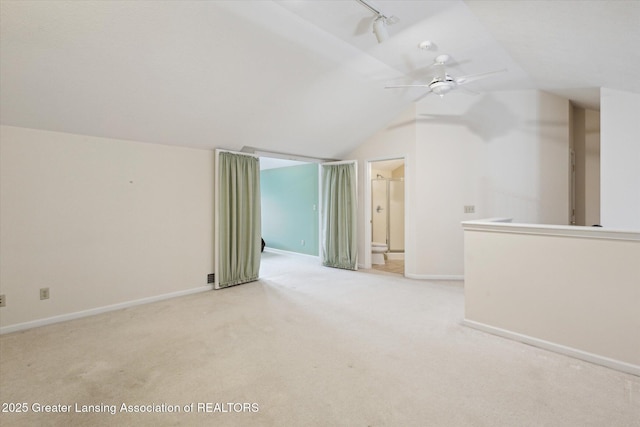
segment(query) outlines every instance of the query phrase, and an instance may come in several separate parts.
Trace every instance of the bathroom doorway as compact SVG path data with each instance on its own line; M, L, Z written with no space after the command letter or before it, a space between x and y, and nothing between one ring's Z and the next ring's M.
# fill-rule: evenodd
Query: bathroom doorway
M371 207L370 212L371 236L371 268L378 270L400 274L404 274L405 244L405 163L403 158L369 162L370 190Z

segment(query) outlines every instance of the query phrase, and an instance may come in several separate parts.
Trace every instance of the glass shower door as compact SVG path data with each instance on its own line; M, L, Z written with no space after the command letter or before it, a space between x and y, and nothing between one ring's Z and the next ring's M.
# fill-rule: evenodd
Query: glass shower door
M387 239L387 179L373 179L371 185L372 183L372 242L387 244Z
M389 179L388 200L389 211L388 226L388 240L389 250L392 252L404 252L404 204L404 181L401 179Z

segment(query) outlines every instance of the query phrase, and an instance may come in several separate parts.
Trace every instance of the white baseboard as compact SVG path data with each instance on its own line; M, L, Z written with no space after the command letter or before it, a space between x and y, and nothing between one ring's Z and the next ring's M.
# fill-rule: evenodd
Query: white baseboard
M121 303L65 314L55 316L16 324L2 327L0 327L0 335L24 330L57 323L95 315L108 312L150 303L187 295L208 291L213 289L213 284L201 287L180 291L159 295Z
M429 275L415 274L405 273L405 277L413 279L428 280L456 281L464 281L464 275Z
M634 375L640 376L640 366L602 356L533 337L466 319L463 319L463 325L495 335L514 340L540 348L569 356L592 363L596 364Z
M403 260L405 259L405 255L404 252L389 252L385 253L386 258L390 260Z
M265 247L264 251L267 252L279 254L291 255L305 257L314 259L319 260L320 258L319 256L289 251L278 249L273 248Z

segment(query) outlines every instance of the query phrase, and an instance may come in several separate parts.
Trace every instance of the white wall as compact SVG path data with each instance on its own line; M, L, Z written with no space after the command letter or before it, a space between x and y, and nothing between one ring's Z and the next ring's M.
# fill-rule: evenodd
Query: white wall
M427 98L417 106L418 119L416 149L417 179L421 190L417 197L418 236L421 258L418 263L422 268L415 274L425 276L463 276L463 236L459 225L461 221L482 217L510 217L517 221L536 223L567 224L569 219L569 103L566 99L536 91L511 91L477 96L455 93L442 99L435 97ZM464 214L464 205L475 205L475 214Z
M415 105L415 111L407 110L398 120L353 152L350 157L362 160L407 154L406 191L407 205L405 274L409 277L424 278L463 278L463 235L459 225L461 221L492 216L512 217L516 221L536 223L569 224L569 100L537 91L512 91L473 96L462 93L452 93L443 98L429 96ZM464 205L475 205L475 214L464 214Z
M13 127L1 126L0 131L1 188L0 205L0 293L7 295L6 307L1 308L0 326L6 327L162 295L187 292L207 286L207 275L213 271L213 152ZM50 287L50 300L40 301L38 290L43 287Z
M514 91L495 94L495 106L486 119L488 123L501 123L491 139L485 141L488 149L487 187L483 189L483 203L487 204L485 211L488 216L512 217L514 221L545 224L570 224L570 162L569 119L570 105L568 100L557 96L537 91Z
M600 162L601 172L601 223L604 227L611 228L633 230L640 230L640 104L640 94L601 88L601 158Z
M612 231L603 228L470 222L464 224L465 248L465 322L480 329L640 375L640 288L637 281L640 276L640 233Z

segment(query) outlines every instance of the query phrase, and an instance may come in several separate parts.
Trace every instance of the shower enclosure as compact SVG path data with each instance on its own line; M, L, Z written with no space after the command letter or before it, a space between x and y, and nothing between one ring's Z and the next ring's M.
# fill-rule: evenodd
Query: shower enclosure
M385 178L378 175L378 178L372 179L371 185L372 193L372 242L386 243L390 252L404 252L404 182L403 178Z

